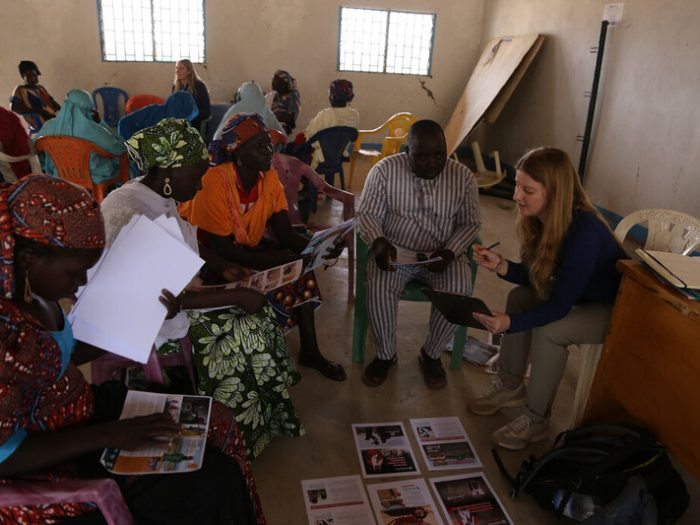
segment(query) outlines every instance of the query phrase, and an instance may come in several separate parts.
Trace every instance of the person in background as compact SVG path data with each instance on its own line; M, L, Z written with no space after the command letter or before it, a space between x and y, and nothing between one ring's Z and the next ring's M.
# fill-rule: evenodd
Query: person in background
M29 125L31 130L35 132L48 120L55 117L60 108L60 106L53 98L43 86L38 83L41 74L35 62L22 60L18 66L20 76L24 79L25 83L16 87L11 97L11 108L14 112L23 116Z
M568 154L556 148L542 147L527 152L517 164L515 193L513 197L519 212L517 229L521 242L521 262L513 262L483 247L475 247L475 262L518 286L509 293L505 313L493 312L493 316L473 314L493 334L505 333L502 342L497 379L490 390L469 401L469 411L481 415L494 415L500 408L526 405L525 412L492 434L494 444L510 449L522 449L530 443L545 439L552 405L566 365L569 345L603 343L621 276L615 265L625 255L610 229L591 202L582 186ZM522 382L529 359L532 367L527 392Z
M360 117L358 111L348 105L354 99L353 84L349 80L341 79L336 79L329 84L329 100L331 107L321 110L309 123L304 132L304 138L307 142L317 133L330 127L343 126L351 127L357 129L359 125L359 121ZM314 169L325 160L319 143L312 144L313 151L310 166Z
M119 174L120 161L119 157L126 152L124 139L112 131L110 127L100 121L91 96L88 92L74 88L68 92L64 105L55 118L47 122L37 134L36 138L51 136L66 136L84 139L103 149L118 158L108 159L93 153L90 158L90 174L94 183L98 184L115 177ZM49 155L40 154L43 172L58 177L57 171Z
M260 87L253 80L242 84L238 89L234 98L234 103L226 112L213 136L213 140L221 140L221 133L225 125L235 114L242 113L256 113L261 116L268 129L275 129L283 133L287 133L273 112L267 106L265 102L265 98Z
M381 385L397 361L396 326L399 300L406 284L412 280L419 280L432 288L470 296L472 289L471 274L466 252L476 237L481 223L476 180L466 166L448 158L443 130L436 121L422 120L412 124L408 134L408 152L390 156L377 163L368 174L357 213L360 235L370 248L367 266L367 307L370 324L377 348L377 356L364 370L362 377L364 384L373 387ZM456 328L432 305L428 333L418 358L425 384L432 389L440 389L446 385L446 375L440 359ZM401 253L403 260L439 259L424 265L391 265Z
M288 389L301 379L286 349L283 334L264 295L245 287L230 290L186 291L177 300L184 311L163 323L155 343L161 354L180 350L179 339L189 334L193 347L193 356L197 371L199 394L210 396L231 408L237 418L248 456L254 460L275 437L304 435L304 429L294 410ZM175 219L187 244L205 260L208 270L223 281L238 280L244 272L240 267L221 258L212 250L200 245L197 240L197 229L180 218L175 204L191 200L201 187L201 180L208 167L208 153L200 134L184 120L167 119L134 135L127 143L130 155L139 167L142 176L111 192L101 204L109 246L134 215L143 215L153 220L162 215Z
M180 59L176 63L175 77L171 92L186 91L192 95L199 111L199 116L191 122L192 126L199 130L201 122L207 120L211 115L211 106L210 99L207 87L203 81L199 78L191 61L187 59Z
M296 86L296 80L286 71L278 69L273 76L272 83L272 88L275 93L271 108L277 119L282 125L287 135L291 134L295 127L297 118L301 110L301 101L300 94Z
M190 223L199 227L207 245L225 259L256 269L267 269L300 259L309 239L293 231L287 212L288 207L284 190L277 173L271 166L273 152L269 132L260 116L256 114L240 114L234 116L224 127L221 141L213 141L209 148L215 163L203 177L203 187L192 200L180 206L179 211ZM307 272L297 280L270 292L268 297L278 315L279 322L286 330L298 323L300 339L299 365L316 369L331 380L343 381L347 378L342 366L325 359L319 348L315 329L314 310L320 303L320 292L313 272ZM266 228L272 229L275 241L264 237ZM339 251L328 256L337 257L344 246Z
M34 174L0 189L0 400L0 486L22 481L87 479L111 476L98 461L104 447L128 450L166 445L180 434L181 428L167 413L160 412L140 417L119 419L127 388L117 381L93 387L86 382L78 367L105 352L73 338L71 326L57 301L72 297L87 280L87 271L100 259L105 243L104 225L98 204L87 191L71 183L42 174ZM208 442L201 470L180 475L114 476L136 523L192 524L196 523L261 525L265 522L234 418L227 408L216 402L212 405ZM1 523L70 523L70 518L78 518L80 524L105 523L101 515L91 503L58 503L46 505L0 507Z
M10 156L17 157L28 155L31 151L30 144L30 140L25 128L20 119L16 114L0 106L0 151ZM0 183L6 180L12 181L31 173L31 167L28 160L10 163L0 160Z

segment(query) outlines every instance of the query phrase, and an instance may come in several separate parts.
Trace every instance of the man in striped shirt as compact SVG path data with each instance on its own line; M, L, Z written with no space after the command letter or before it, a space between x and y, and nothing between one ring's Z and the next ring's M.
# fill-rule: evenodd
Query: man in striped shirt
M389 157L376 164L369 173L362 195L358 213L361 237L371 247L367 270L367 302L368 314L377 349L377 357L364 369L363 382L372 387L383 383L390 369L396 362L396 321L399 299L407 282L418 279L433 288L461 294L471 294L472 286L466 251L477 235L480 225L480 217L477 186L473 175L466 166L447 158L445 138L442 128L435 121L423 120L415 123L409 131L408 152ZM444 387L447 381L440 359L441 353L457 329L433 305L431 312L427 338L420 352L419 361L427 387L436 389ZM423 265L396 265L398 254L400 262L413 262L440 257L440 260Z

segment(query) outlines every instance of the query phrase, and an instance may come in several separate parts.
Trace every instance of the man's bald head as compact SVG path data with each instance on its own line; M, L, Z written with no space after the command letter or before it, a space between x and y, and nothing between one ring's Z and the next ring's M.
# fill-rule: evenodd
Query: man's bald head
M411 170L417 177L425 179L434 179L443 171L447 158L446 143L444 133L441 126L437 122L430 120L421 120L414 123L409 130L408 139L408 149L409 163Z

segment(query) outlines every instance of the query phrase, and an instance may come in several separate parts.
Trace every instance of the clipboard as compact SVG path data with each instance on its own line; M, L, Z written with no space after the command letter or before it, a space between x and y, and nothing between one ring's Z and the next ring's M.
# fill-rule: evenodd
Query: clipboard
M488 315L493 315L491 311L481 299L475 297L465 296L449 292L424 288L423 292L450 323L481 329L486 329L483 325L473 317L472 313L482 313Z

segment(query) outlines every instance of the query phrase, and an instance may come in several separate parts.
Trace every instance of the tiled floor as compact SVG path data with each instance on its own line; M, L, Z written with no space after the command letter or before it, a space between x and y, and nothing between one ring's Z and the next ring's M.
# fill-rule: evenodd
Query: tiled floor
M361 382L361 365L351 363L353 305L346 303L347 259L343 258L337 266L317 274L325 301L316 314L318 335L323 354L345 365L349 380L340 384L327 380L314 370L302 369L303 381L291 390L293 400L306 429L305 437L276 439L252 465L269 525L302 525L307 523L300 480L361 473L351 434L351 423L407 420L412 417L459 416L485 466L484 470L516 524L534 525L570 522L556 517L537 506L528 495L514 501L509 498L507 483L499 472L491 455L490 432L509 421L506 416L480 417L467 413L466 400L471 393L486 387L492 378L480 368L465 363L458 371L448 370L448 386L442 391L431 391L423 384L416 357L426 334L429 306L425 303L400 303L398 336L399 366L391 372L385 384L372 390ZM486 245L500 240L500 252L507 257L516 257L518 249L513 227L514 213L510 202L481 195L483 228L480 235ZM574 353L554 406L552 421L552 436L566 425L576 379L577 357ZM479 272L475 294L495 309L503 308L509 285L489 274ZM514 473L529 454L540 455L553 445L551 439L520 452L502 452L507 469ZM692 506L679 523L687 525L700 523L700 506L695 501L700 490L696 481L688 480ZM288 347L293 356L298 355L298 336L293 332L287 337ZM321 205L321 214L338 216L339 210L328 201ZM363 180L355 180L354 189L358 192ZM423 469L423 478L437 476ZM374 356L370 345L365 362ZM470 331L473 335L484 338L484 332Z

